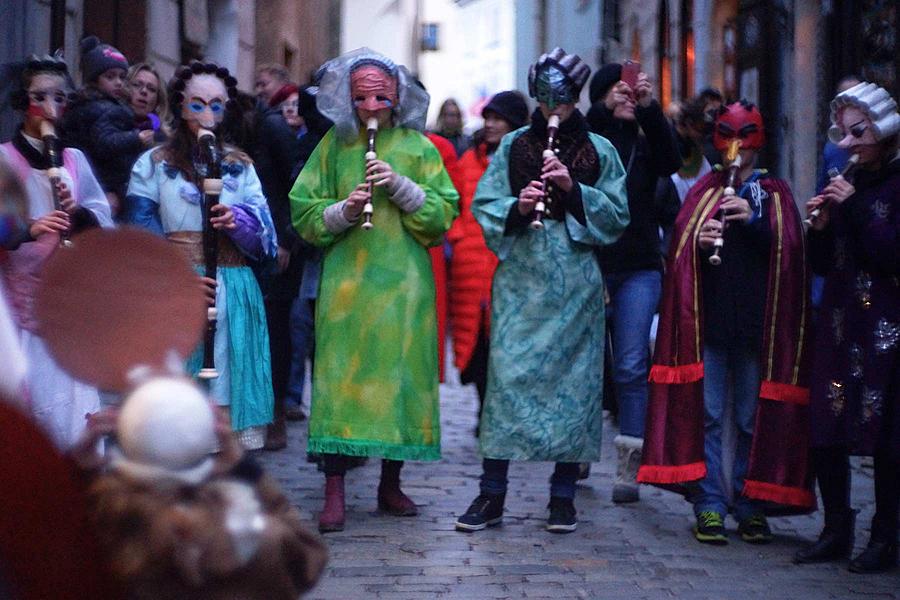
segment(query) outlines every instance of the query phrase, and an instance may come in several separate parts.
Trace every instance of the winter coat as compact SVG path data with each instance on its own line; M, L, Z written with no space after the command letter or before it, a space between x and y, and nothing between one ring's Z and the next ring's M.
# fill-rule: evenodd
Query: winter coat
M288 197L293 181L291 175L300 157L299 143L294 132L284 119L282 113L276 108L260 109L257 119L257 128L256 143L251 155L272 215L280 245L287 249L291 249L297 239L292 226Z
M116 193L123 200L132 166L145 148L140 139L133 112L130 107L111 96L92 88L85 88L65 112L61 129L66 145L80 149L86 155L99 182L104 191Z
M438 320L438 346L439 368L439 381L444 383L444 353L447 324L448 306L447 273L446 263L443 245L429 248L435 283L437 316ZM454 147L447 139L435 133L427 132L426 135L438 150L447 172L458 192L458 161Z
M681 158L673 132L658 103L654 100L646 107L638 106L635 111L637 122L615 119L611 111L600 101L588 111L587 118L591 130L607 138L616 149L627 172L626 184L631 221L618 242L601 248L598 253L603 273L609 273L642 270L662 270L663 262L660 250L659 227L673 224L679 206L661 207L655 201L658 177L668 177L682 166Z
M460 194L460 214L446 236L452 248L450 268L450 299L449 306L455 359L454 363L460 371L464 370L471 359L481 329L488 335L492 278L498 263L497 257L488 249L481 229L471 211L471 204L478 183L488 166L487 145L483 143L466 151L458 162L459 177L457 186Z

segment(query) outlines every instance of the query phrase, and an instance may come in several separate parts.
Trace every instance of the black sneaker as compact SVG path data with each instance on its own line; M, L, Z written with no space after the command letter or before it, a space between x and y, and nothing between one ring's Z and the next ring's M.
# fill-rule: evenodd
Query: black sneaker
M742 521L738 525L738 531L743 541L753 544L765 544L770 543L774 538L766 518L764 515L758 515L754 515Z
M459 517L455 525L456 530L466 532L472 532L481 530L491 526L501 525L502 521L505 497L505 494L494 495L484 494L480 494L472 503L464 514Z
M694 529L694 535L696 539L702 543L720 545L727 544L728 541L724 526L724 521L722 515L715 511L702 511L697 517L697 523Z
M572 499L560 497L551 497L548 507L550 511L546 527L547 531L555 533L570 533L575 531L577 526L576 510Z

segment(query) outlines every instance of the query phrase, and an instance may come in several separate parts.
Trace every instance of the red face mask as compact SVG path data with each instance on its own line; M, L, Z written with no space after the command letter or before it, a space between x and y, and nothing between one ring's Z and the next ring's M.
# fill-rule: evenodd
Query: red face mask
M351 96L355 108L373 111L385 108L393 108L397 103L397 81L383 70L373 65L365 65L353 71L351 75Z
M734 103L726 107L725 111L717 117L714 125L713 142L716 149L721 152L726 151L730 141L737 138L741 140L741 148L755 150L761 149L765 143L764 127L762 117L758 109L754 106L749 110L740 103Z

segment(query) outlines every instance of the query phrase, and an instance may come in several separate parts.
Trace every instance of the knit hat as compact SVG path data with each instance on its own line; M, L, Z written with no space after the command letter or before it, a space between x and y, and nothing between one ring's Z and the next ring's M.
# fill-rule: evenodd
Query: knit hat
M608 63L600 68L595 74L591 80L589 90L589 96L591 104L594 104L605 97L611 87L621 80L622 65L617 63Z
M288 83L281 87L269 100L269 107L272 108L276 107L289 98L293 94L299 94L299 89L295 84Z
M94 83L102 73L109 69L120 68L127 71L129 67L128 61L122 53L114 47L103 43L95 35L84 38L80 43L83 78L85 82Z
M482 108L482 117L489 111L496 113L509 123L513 130L517 129L523 126L527 123L529 114L527 105L524 99L520 93L515 91L503 91L494 95L486 105Z

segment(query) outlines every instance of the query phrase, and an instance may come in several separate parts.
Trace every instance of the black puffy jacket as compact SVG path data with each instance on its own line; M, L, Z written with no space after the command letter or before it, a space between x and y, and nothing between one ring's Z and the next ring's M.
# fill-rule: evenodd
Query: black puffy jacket
M67 145L81 149L88 159L98 180L105 192L113 192L124 198L132 166L145 148L140 139L133 112L128 106L112 97L92 88L85 88L67 109L62 122L62 135Z

